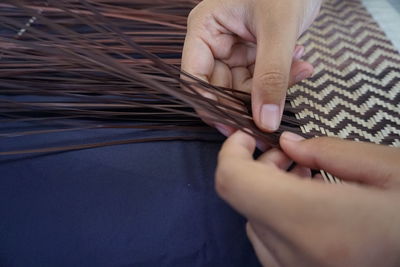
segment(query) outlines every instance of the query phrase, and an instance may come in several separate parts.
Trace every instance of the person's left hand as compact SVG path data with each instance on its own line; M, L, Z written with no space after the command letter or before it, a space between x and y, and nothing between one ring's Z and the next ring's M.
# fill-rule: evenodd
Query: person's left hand
M287 88L292 85L311 76L314 70L311 64L300 60L305 48L301 46L296 46L296 42L299 37L310 25L317 15L322 0L202 0L191 12L188 19L187 33L182 56L182 70L198 78L215 86L223 87L251 93L252 113L255 124L263 131L274 132L279 128L283 112ZM230 135L234 128L219 124L211 119L207 110L197 110L203 120L218 129L226 135ZM242 109L230 101L213 93L199 88L198 92L222 105L231 106Z
M336 266L368 267L383 266L400 266L400 149L357 142L344 141L332 138L320 138L303 140L298 136L288 133L283 134L280 142L283 152L277 149L270 150L254 161L253 154L255 147L255 140L242 132L238 131L227 140L220 153L216 177L216 188L221 197L248 219L247 233L262 264L269 267L284 266L305 266L309 267ZM316 179L310 179L311 171L301 165L317 169L323 169L348 182L343 184L335 185L324 183ZM286 171L292 163L292 159L300 164L289 172Z

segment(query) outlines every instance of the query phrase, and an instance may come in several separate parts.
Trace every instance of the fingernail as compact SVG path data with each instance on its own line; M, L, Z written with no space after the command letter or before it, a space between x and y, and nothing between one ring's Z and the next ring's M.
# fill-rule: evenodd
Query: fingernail
M267 129L271 131L275 131L279 128L280 122L280 109L278 105L272 104L264 104L261 109L261 123L263 127L263 128Z
M217 123L216 125L215 123L215 128L222 134L227 137L229 137L231 135L231 131L230 130L227 126Z
M300 60L304 54L304 47L300 46L296 48L293 56L295 60Z
M299 142L305 140L305 138L299 135L289 132L285 132L282 134L282 138L292 142Z
M313 74L308 71L304 71L302 72L295 77L295 81L296 83L301 81L305 79L310 77Z

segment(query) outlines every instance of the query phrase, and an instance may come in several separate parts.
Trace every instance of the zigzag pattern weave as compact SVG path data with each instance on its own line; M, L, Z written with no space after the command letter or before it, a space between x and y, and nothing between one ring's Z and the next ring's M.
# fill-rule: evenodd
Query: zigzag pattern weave
M303 133L321 133L325 135L372 142L400 147L400 55L359 0L326 0L322 8L321 13L312 27L302 37L300 41L306 48L307 52L304 58L315 66L315 73L313 78L291 88L289 93L293 99L292 106L299 110L296 116L301 121Z

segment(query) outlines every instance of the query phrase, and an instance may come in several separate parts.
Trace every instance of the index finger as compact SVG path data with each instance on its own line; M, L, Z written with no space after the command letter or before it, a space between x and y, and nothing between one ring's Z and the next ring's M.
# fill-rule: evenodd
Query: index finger
M217 191L221 197L242 214L249 219L266 224L276 231L285 232L294 227L300 220L305 219L304 214L308 214L308 218L314 218L319 211L326 212L326 207L331 203L332 195L338 196L338 191L331 188L327 185L309 180L299 179L294 175L289 174L283 171L271 164L265 164L257 162L253 159L252 154L254 150L254 139L244 133L238 132L230 137L225 143L220 153L216 175L216 187ZM308 209L313 206L312 210Z
M280 142L282 149L294 160L301 165L316 169L322 169L344 180L360 182L381 187L386 187L395 185L399 187L400 183L398 177L400 157L400 150L396 148L368 143L357 142L335 138L323 137L305 140L291 133L285 132L281 137Z
M211 49L207 43L201 38L198 30L194 29L189 24L188 27L188 33L187 33L183 49L181 66L182 70L204 81L209 82L214 68L214 57Z

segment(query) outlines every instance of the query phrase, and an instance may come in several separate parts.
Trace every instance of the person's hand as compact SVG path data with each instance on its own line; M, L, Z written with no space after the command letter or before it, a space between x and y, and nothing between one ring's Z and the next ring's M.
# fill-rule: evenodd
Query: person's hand
M341 266L363 267L374 266L400 266L400 149L364 143L345 141L332 138L320 138L305 140L298 136L290 133L283 133L280 142L283 152L276 149L268 151L256 160L252 159L255 146L253 138L239 131L232 135L225 143L220 153L216 177L216 188L221 197L248 219L247 234L262 264L269 267L280 266ZM310 176L310 170L306 168L323 169L347 182L340 184L328 184L316 179L304 178ZM286 172L291 163L291 159L299 164L292 171Z
M270 132L277 130L281 120L286 93L288 86L311 76L314 68L308 63L299 60L305 47L295 46L298 38L309 26L318 14L320 6L322 0L203 0L190 14L188 20L188 30L183 50L182 65L182 70L214 85L248 92L252 94L252 106L253 118L260 129ZM232 132L232 129L224 128L223 132ZM213 98L210 94L203 93L203 95Z

